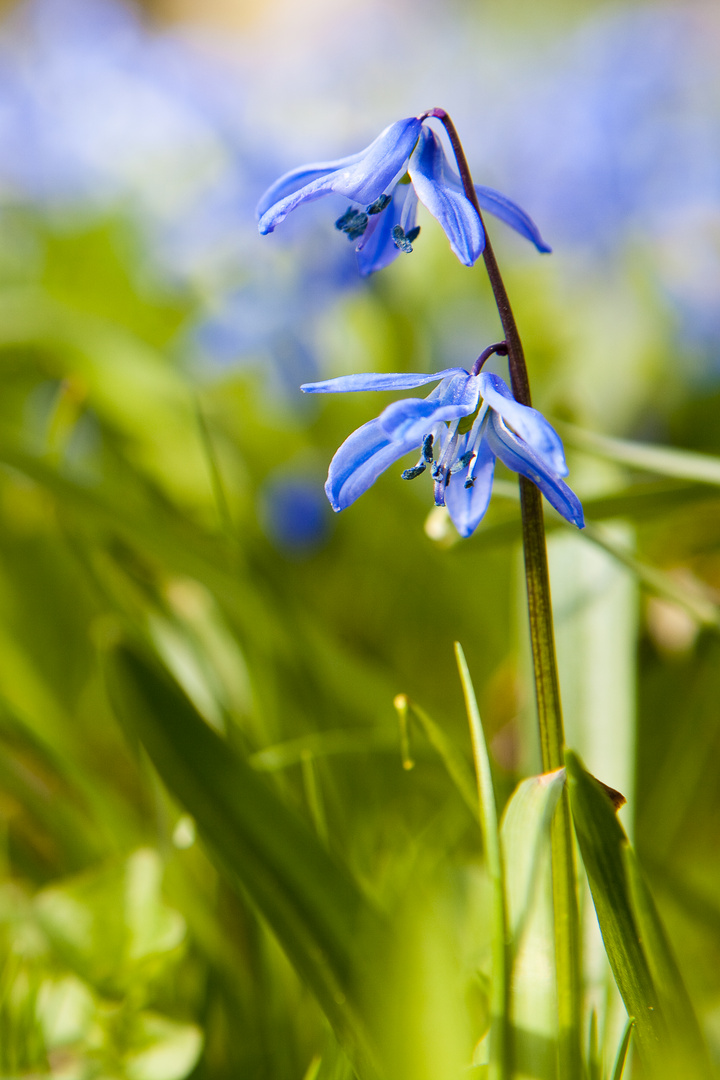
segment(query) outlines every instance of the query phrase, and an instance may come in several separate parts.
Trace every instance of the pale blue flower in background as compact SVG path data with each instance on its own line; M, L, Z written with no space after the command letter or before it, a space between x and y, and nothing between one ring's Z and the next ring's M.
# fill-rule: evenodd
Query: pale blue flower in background
M447 16L425 7L420 18L408 20L401 8L370 0L353 31L353 47L347 48L347 14L342 8L294 11L290 3L273 43L275 62L268 66L262 44L269 30L261 20L235 37L146 24L135 6L116 0L30 0L13 7L0 26L0 208L28 205L56 221L69 212L75 222L115 213L134 224L154 271L197 296L199 324L235 304L234 295L251 275L284 282L268 301L277 312L305 310L303 275L325 271L326 298L310 304L315 319L348 288L355 258L331 242L333 214L312 250L287 220L275 245L259 242L252 217L257 195L302 148L358 139L389 115L406 116L416 104L442 100L459 125L470 161L483 164L481 178L494 186L477 189L480 204L536 244L529 219L492 188L506 189L544 225L574 276L579 264L591 268L631 247L645 253L663 299L668 299L684 340L699 340L709 375L717 371L717 283L720 279L720 248L712 241L720 221L718 20L710 5L671 3L596 11L570 28L550 26L540 49L521 31L503 40L482 13ZM421 171L411 184L395 184L389 205L369 221L356 257L362 275L388 265L413 243ZM453 189L450 165L433 187L444 152L430 135L423 137L431 193ZM449 315L448 362L465 354L466 323L455 311ZM478 246L463 226L457 246L473 259ZM416 63L432 40L433 66ZM207 359L221 334L206 336ZM362 215L371 203L344 202ZM502 79L512 53L514 79ZM244 335L236 318L238 360ZM226 335L223 357L234 352ZM315 227L327 206L318 204Z
M152 29L142 23L136 8L118 0L31 0L18 6L0 26L0 211L22 204L36 208L51 224L67 220L78 225L116 215L135 226L144 260L156 275L197 299L196 316L178 345L187 359L198 365L273 361L281 385L315 376L313 335L318 317L333 304L338 294L356 283L351 253L303 250L303 262L292 256L292 246L273 251L258 241L253 215L257 193L273 174L273 146L248 124L247 85L242 69L202 40L196 44L172 30Z
M516 178L520 197L533 196L533 205L564 244L588 247L615 257L618 244L631 232L651 239L663 236L678 209L700 201L720 202L720 179L717 38L713 41L713 26L696 5L657 4L605 9L594 14L570 33L554 40L551 53L527 70L533 93L515 97L504 119L515 135L511 141L499 130L492 141L501 172Z
M75 0L37 0L21 6L5 24L1 46L5 89L0 125L3 180L7 190L59 205L72 201L99 206L121 198L131 198L133 205L161 215L188 197L196 185L206 185L223 152L216 131L193 99L178 92L177 80L167 87L161 57L154 47L154 38L143 29L136 14L124 4L103 0L90 4ZM188 82L198 75L196 58L177 41L174 47L184 54ZM195 154L198 164L191 174L187 168L189 154Z
M285 469L271 474L262 485L259 495L258 512L263 529L275 547L284 554L291 557L305 557L322 547L328 539L331 531L331 515L318 482L310 476L292 473Z

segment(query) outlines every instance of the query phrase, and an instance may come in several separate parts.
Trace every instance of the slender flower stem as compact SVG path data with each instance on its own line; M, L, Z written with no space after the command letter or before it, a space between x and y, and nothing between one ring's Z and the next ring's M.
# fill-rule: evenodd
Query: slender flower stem
M521 511L528 604L543 771L551 771L563 765L565 743L555 648L542 500L541 493L531 481L520 476ZM573 1080L582 1074L580 938L573 841L568 797L566 788L552 825L552 864L559 1029L559 1073L561 1080ZM443 109L432 109L424 115L441 121L450 140L465 193L477 212L485 233L484 261L505 335L513 396L523 405L532 406L530 388L522 344L507 293L483 219L466 157L453 122Z
M503 341L489 346L479 355L470 372L473 376L478 375L485 363L492 355L496 354L500 356L508 356L508 351L507 342Z

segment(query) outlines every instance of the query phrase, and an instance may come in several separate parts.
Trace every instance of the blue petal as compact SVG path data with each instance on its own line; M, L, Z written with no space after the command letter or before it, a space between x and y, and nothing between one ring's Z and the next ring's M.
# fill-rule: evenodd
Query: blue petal
M577 497L567 485L553 473L526 443L507 429L495 412L489 412L489 420L485 434L492 451L507 467L531 480L543 493L552 506L567 520L580 528L584 528L584 518L581 504Z
M478 377L482 396L489 406L502 417L504 421L512 427L556 475L563 477L569 474L560 437L540 412L517 402L504 381L497 375L483 371Z
M544 242L538 228L528 214L508 198L493 189L479 185L474 185L480 208L489 212L510 226L523 236L532 242L541 253L549 253L553 250Z
M468 377L468 372L462 368L449 368L433 374L403 373L380 373L354 374L318 382L304 384L299 388L305 393L334 393L379 390L399 390L413 388L444 379L449 376L460 375Z
M414 438L417 445L434 425L440 422L454 420L473 413L479 401L479 388L477 378L464 372L448 378L426 399L410 398L391 403L380 415L379 421L388 436L397 439Z
M286 173L273 183L265 192L257 204L256 213L258 220L262 219L267 212L273 205L282 201L294 193L298 192L313 182L339 170L355 164L362 158L364 151L350 156L330 162L309 164L294 169Z
M332 507L336 512L346 508L368 489L385 469L418 445L417 439L391 440L376 417L351 434L336 452L330 464L325 490Z
M262 197L258 209L260 215L258 227L262 235L272 232L290 212L303 202L312 201L332 192L344 195L349 199L362 205L368 205L390 190L406 171L409 159L421 130L421 120L411 117L392 124L364 151L333 163L306 166L285 175ZM271 202L275 186L280 194Z
M416 219L417 197L411 185L403 184L395 187L391 204L380 214L371 216L367 229L356 248L359 271L364 276L384 268L400 255L400 251L394 242L392 234L393 228L405 219L404 231L407 232L415 226Z
M263 236L273 232L277 225L283 222L288 214L299 205L305 202L314 201L334 191L334 184L339 172L331 172L327 174L322 173L309 183L271 205L258 221L258 230Z
M378 138L364 151L355 165L341 170L332 190L360 204L370 204L394 185L407 170L408 162L422 129L422 123L415 116L394 123L384 130Z
M477 448L477 459L472 463L474 482L470 488L464 487L468 470L453 474L445 490L445 504L455 527L460 535L465 538L471 535L485 515L491 496L495 462L495 457L484 437Z
M451 248L460 261L467 266L472 266L484 249L485 235L478 214L463 192L459 179L449 166L440 140L430 128L424 128L409 164L408 170L414 187L420 200L438 221L448 237Z

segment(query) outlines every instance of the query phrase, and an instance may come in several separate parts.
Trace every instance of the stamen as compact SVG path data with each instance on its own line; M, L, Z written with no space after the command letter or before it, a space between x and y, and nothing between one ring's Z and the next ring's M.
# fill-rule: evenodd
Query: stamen
M345 232L350 240L355 240L360 238L364 233L367 227L368 221L368 215L351 207L339 218L335 221L335 227L340 231Z
M432 475L435 482L434 491L435 503L440 506L445 505L445 489L450 481L454 463L454 457L459 443L458 429L460 421L459 419L449 426L446 439L440 459L433 467Z
M357 210L350 206L335 222L335 228L343 232L357 214Z
M416 465L405 470L401 475L402 479L410 480L414 479L425 471L428 464L434 467L433 456L433 435L429 434L423 437L422 446L421 457Z
M420 233L420 226L416 226L412 229L406 233L406 239L409 243L413 243L416 240Z
M395 225L392 230L392 238L395 245L399 250L405 253L411 253L413 249L410 240L407 238L401 225Z
M368 215L364 213L358 213L350 226L345 228L349 239L352 241L360 238L364 233L367 227L368 221Z
M467 468L470 463L475 456L475 452L472 450L468 450L457 459L456 463L452 467L450 472L455 473Z
M487 404L484 401L477 414L469 440L472 446L479 447L484 429L487 422L488 410ZM474 472L479 459L474 451L469 465L468 472L465 483L465 488L473 487L475 480Z
M391 196L387 194L383 194L371 204L366 207L366 214L373 215L380 213L388 206L391 201Z

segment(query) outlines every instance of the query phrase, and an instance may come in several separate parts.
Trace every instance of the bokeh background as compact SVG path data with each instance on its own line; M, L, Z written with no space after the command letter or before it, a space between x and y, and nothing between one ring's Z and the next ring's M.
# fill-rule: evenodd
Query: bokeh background
M404 485L394 469L351 509L334 518L321 491L329 458L348 433L379 410L375 396L303 400L300 382L355 371L431 370L470 363L499 330L483 271L457 265L439 228L428 217L414 251L371 279L361 279L329 199L301 208L270 238L257 235L253 208L267 184L292 165L357 151L393 120L441 105L454 116L477 182L498 188L530 212L555 251L544 257L495 220L488 223L527 348L535 401L566 437L573 486L595 531L580 538L548 510L554 597L569 740L596 774L629 796L623 812L715 1054L720 1060L720 616L718 464L663 455L662 447L720 454L720 14L715 3L459 2L240 0L31 0L1 5L0 74L0 1074L149 1079L346 1076L320 1012L249 900L231 887L182 806L167 794L145 755L123 735L105 692L99 654L129 626L182 686L206 722L229 739L387 911L410 910L428 947L439 1002L458 996L464 1060L478 1069L487 1021L487 888L476 825L424 732L410 728L413 769L403 768L394 695L409 693L469 758L469 741L451 643L464 643L502 792L537 768L515 486L501 475L491 511L473 538L459 543L423 481ZM608 975L593 943L588 946L589 994L603 1000Z

